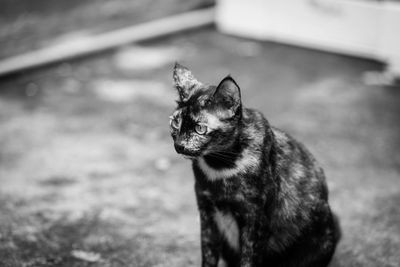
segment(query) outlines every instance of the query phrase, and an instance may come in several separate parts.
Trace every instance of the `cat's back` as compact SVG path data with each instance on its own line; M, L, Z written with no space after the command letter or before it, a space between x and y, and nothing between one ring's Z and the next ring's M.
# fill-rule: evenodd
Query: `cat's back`
M322 168L319 163L314 157L310 151L300 142L287 133L275 127L270 127L273 135L273 149L272 153L274 153L277 166L276 167L280 170L280 174L283 175L302 176L307 175L310 177L317 176L318 179L325 180L325 176L323 172Z
M283 189L287 186L298 190L300 195L307 195L308 198L318 198L327 199L327 188L323 169L308 149L300 142L285 132L275 127L271 127L273 135L273 151L274 157L275 173L279 176Z
M281 229L283 233L287 231L295 233L292 237L300 234L301 230L315 220L322 221L328 220L332 217L328 202L328 190L323 169L304 145L280 129L272 127L273 139L274 139L272 153L274 172L278 186L273 215L276 219L274 228ZM288 223L294 220L298 223L295 225ZM278 240L273 244L279 246ZM282 228L282 224L287 226Z

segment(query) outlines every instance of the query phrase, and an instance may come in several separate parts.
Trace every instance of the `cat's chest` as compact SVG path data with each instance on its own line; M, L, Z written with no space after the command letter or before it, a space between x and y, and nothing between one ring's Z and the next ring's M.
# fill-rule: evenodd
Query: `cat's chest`
M207 203L207 205L217 209L230 212L239 216L242 214L248 213L248 210L253 209L255 199L259 198L259 187L256 186L254 182L256 180L254 177L243 174L213 179L207 176L207 173L202 170L201 167L195 165L194 169L196 181L196 193L198 194L198 198L203 202Z
M198 199L206 203L209 208L209 212L217 210L237 216L244 212L245 208L247 205L247 201L246 197L244 193L236 183L226 183L219 181L220 182L215 182L211 185L201 186L197 186L196 190L196 194L198 194Z
M239 190L230 188L223 187L219 187L219 189L215 188L216 187L209 188L205 187L207 188L202 188L199 193L204 197L208 199L218 206L225 204L229 205L230 204L234 205L232 204L239 203L245 201L243 193Z
M206 204L208 216L210 216L214 222L221 236L233 250L239 250L239 239L240 233L239 222L242 214L244 214L243 207L246 200L240 191L230 184L220 182L218 183L214 183L213 186L201 188L197 190L198 197L202 202Z

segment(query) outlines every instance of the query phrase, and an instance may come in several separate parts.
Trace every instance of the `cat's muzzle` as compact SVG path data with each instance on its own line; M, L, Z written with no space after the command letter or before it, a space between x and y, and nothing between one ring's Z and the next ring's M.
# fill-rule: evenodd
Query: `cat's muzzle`
M192 157L196 157L200 155L200 152L198 151L191 150L186 148L185 146L175 143L174 145L175 149L178 154L183 154L181 155Z

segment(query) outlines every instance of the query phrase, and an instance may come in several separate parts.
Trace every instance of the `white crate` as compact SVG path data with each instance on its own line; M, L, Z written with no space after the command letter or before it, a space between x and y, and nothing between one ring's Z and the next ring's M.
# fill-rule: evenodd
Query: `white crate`
M357 56L382 60L390 63L393 70L400 73L400 3L396 2L363 0L238 0L219 0L217 5L216 22L219 29L225 33L263 40L269 40Z

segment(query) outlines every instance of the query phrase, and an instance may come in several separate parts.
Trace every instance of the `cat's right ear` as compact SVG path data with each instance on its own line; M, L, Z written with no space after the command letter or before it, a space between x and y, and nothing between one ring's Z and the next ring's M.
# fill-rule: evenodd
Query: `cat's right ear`
M228 110L230 114L229 116L233 116L241 107L241 96L240 89L238 85L232 77L228 75L228 76L223 79L217 87L213 95L213 99L214 98L216 102L223 106L226 110Z
M176 62L174 67L173 74L174 86L177 90L181 101L184 101L188 100L193 91L198 88L203 84L197 80L189 69L181 65L177 62Z

